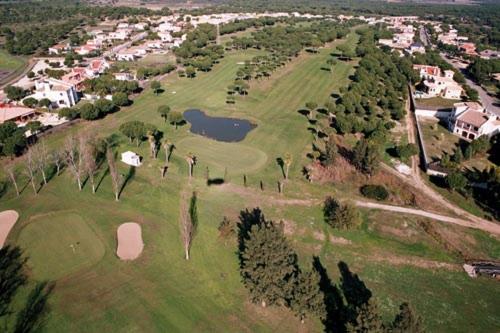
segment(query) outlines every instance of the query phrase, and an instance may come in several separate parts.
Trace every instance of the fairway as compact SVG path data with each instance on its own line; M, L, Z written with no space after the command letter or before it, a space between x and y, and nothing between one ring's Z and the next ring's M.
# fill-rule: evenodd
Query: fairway
M185 155L189 152L193 153L202 164L208 166L210 170L214 172L213 176L222 177L226 167L229 174L242 174L256 171L265 165L268 159L266 154L260 150L245 145L241 143L225 143L202 137L191 137L179 141L176 146L178 154ZM198 173L205 172L200 167Z
M57 289L50 300L51 312L46 325L47 332L317 332L324 328L318 320L306 320L304 324L288 310L271 306L265 309L251 303L248 292L241 283L236 237L223 239L218 228L224 216L236 223L242 210L260 207L268 220L287 222L286 234L298 254L301 266L309 270L313 255L320 258L332 280L339 285L338 262L345 261L373 293L385 319L393 318L401 302L409 301L425 319L425 328L430 332L470 331L470 321L478 322L477 331L486 331L500 324L497 318L499 289L495 281L483 279L471 280L462 273L456 254L422 231L422 218L372 210L361 210L363 222L359 230L333 230L324 223L322 203L326 195L337 195L342 199L360 198L356 188L343 192L347 184L311 184L304 177L302 168L312 161L307 157L312 141L308 119L297 111L310 101L322 106L349 83L357 61L338 61L329 72L321 69L337 45L344 43L354 46L359 37L352 31L345 39L336 41L314 53L303 52L265 79L251 81L248 96L237 96L235 105L226 104L227 87L232 84L241 63L265 51L252 49L229 51L210 72L197 72L196 78L179 77L174 72L161 82L164 92L156 95L148 88L135 98L132 105L95 122L81 121L62 131L45 136L47 147L61 147L67 134L84 130L103 138L113 135L117 155L129 149L143 157L143 165L134 169L117 160L117 168L122 176L133 170L120 196L120 201L115 201L111 178L104 162L96 177L99 183L96 193L92 193L89 182L79 191L70 169L66 168L42 187L35 197L26 178L19 179L26 187L18 199L11 189L0 201L0 210L13 209L22 213L6 243L19 245L26 253L35 279L56 281ZM176 128L161 118L157 111L162 104L180 112L196 107L211 116L247 119L256 125L242 141L229 143L217 141L189 132L189 124ZM175 145L165 177L161 177L159 171L165 164L165 153L162 147L156 159L152 158L148 142L132 143L119 131L120 125L133 119L152 124ZM484 233L436 223L436 230L457 239L457 248L482 257L498 256L497 240ZM198 223L191 249L191 260L185 261L179 227L181 194L197 193ZM117 256L117 227L128 220L140 224L144 249L134 261L121 261ZM285 193L278 193L276 183L284 178L276 160L288 153L293 157ZM222 178L227 170L228 179L225 186L207 186L206 177L207 166L210 178ZM188 179L187 153L196 155L193 177ZM248 184L243 184L243 175L248 178Z
M46 279L51 280L66 276L79 270L90 266L98 262L104 254L104 247L100 240L81 216L73 213L54 213L47 216L37 218L22 229L18 241L20 246L26 249L28 258L28 264L32 268L36 278L42 280Z

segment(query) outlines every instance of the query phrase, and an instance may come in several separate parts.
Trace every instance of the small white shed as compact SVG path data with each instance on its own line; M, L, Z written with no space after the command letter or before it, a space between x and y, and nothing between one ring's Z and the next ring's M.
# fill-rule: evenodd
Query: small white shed
M128 151L121 154L121 161L126 164L129 165L137 167L141 165L141 157L135 153L130 151Z

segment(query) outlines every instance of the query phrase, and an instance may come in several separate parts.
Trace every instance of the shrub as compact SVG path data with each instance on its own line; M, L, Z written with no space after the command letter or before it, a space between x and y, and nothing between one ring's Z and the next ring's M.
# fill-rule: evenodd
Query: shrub
M363 196L380 201L386 200L389 196L389 194L387 190L383 186L379 185L365 185L361 187L360 191Z
M341 229L349 229L356 226L360 223L360 218L359 213L353 205L349 203L342 205L337 200L332 197L327 197L324 203L323 211L324 215L324 219L327 224L334 228Z

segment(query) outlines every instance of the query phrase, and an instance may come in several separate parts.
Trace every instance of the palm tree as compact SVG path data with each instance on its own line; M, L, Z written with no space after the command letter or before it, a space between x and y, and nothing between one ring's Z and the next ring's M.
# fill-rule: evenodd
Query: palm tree
M170 157L172 149L173 149L173 142L169 139L165 139L163 142L162 146L165 151L165 161L168 165Z
M191 178L192 176L193 166L196 161L196 157L195 156L193 153L189 152L186 156L185 158L188 164L189 168L189 177Z
M285 153L284 157L283 162L284 163L286 168L285 171L285 179L288 179L289 169L290 166L293 160L291 154L289 153Z
M147 136L150 147L151 155L155 160L156 158L157 144L155 135L154 134L152 131L148 131Z

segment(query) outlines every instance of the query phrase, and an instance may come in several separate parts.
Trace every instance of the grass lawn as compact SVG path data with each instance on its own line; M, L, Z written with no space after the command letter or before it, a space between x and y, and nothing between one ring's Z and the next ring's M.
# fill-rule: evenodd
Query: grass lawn
M22 72L27 65L27 61L26 58L14 56L11 55L4 50L0 49L0 84L3 84L4 82L8 82L7 80L18 73L22 73Z
M306 268L313 255L318 255L334 280L338 281L337 263L342 259L365 281L380 304L385 318L392 318L401 302L409 301L423 317L428 331L455 332L474 324L475 332L489 332L499 326L498 303L500 288L496 281L483 279L471 280L461 271L459 258L421 230L420 220L415 217L363 210L363 225L359 230L331 231L323 221L320 201L328 194L345 195L337 186L310 184L303 179L301 168L309 162L306 155L312 145L307 119L296 111L307 101L326 102L332 92L348 84L355 63L339 62L330 73L321 70L335 44L315 54L303 54L267 79L253 83L248 96L238 97L235 105L226 105L226 88L233 82L239 63L256 55L259 51L230 52L208 73L199 73L195 79L181 78L170 74L162 84L166 91L156 97L149 89L135 99L133 105L96 122L83 122L67 130L47 137L47 144L52 147L61 145L67 133L85 130L102 137L116 133L124 121L139 120L154 124L176 145L166 177L160 180L159 166L163 165L164 153L156 160L149 158L147 142L137 148L121 135L116 135L117 152L132 150L144 156L144 161L126 185L118 203L114 201L110 178L102 170L97 179L103 179L95 195L87 185L80 193L68 170L53 178L35 197L28 186L17 199L11 188L0 200L0 209L14 209L20 212L20 219L9 237L9 242L21 245L32 255L33 277L56 280L56 288L50 300L51 312L46 324L47 332L132 332L259 332L322 331L322 326L315 320L307 320L303 326L290 312L277 308L262 309L250 303L239 276L236 241L220 239L217 228L224 215L235 220L242 209L260 206L268 218L287 222L290 228L287 234ZM197 108L211 115L236 117L250 120L257 125L240 143L222 143L189 133L188 124L176 130L159 116L156 110L161 104L168 104L175 111ZM498 239L455 226L446 226L435 222L447 243L464 239L454 246L468 249L479 258L498 255ZM180 193L197 192L199 223L192 247L190 261L184 261L178 226ZM130 220L141 224L145 246L142 255L133 262L122 262L116 256L116 227ZM283 179L276 160L288 151L293 158L285 196L276 192L276 182ZM209 167L211 177L220 177L227 167L230 183L222 186L205 186L205 167ZM98 244L87 256L74 258L67 243ZM194 152L198 158L193 179L187 180L186 152ZM312 200L310 204L298 202L282 203L284 199ZM350 34L346 43L354 44L358 36ZM47 268L37 267L43 258L47 258ZM243 186L243 173L248 177L248 189ZM125 174L129 171L119 162L120 173ZM265 190L258 189L260 180Z
M451 99L447 99L440 97L434 97L432 98L416 98L415 100L417 107L417 108L444 109L451 109L455 103L461 102L458 100Z
M29 259L29 265L38 280L51 279L65 276L92 265L100 261L104 254L104 246L86 221L79 215L72 213L59 213L55 214L49 214L42 217L36 218L22 229L19 236L19 243L21 247L27 249L27 255Z

